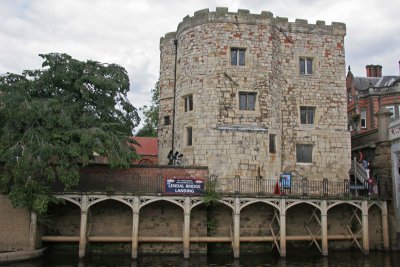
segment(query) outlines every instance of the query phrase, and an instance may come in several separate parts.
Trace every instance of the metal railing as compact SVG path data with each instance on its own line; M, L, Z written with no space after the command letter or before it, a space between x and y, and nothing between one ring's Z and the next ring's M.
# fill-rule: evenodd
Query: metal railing
M319 181L310 181L306 178L300 179L291 179L290 182L279 179L247 178L242 178L237 176L233 178L209 178L212 179L217 179L216 190L221 196L264 197L326 198L353 198L358 197L387 198L388 187L386 183L379 183L369 188L367 182L355 184L350 184L349 180L345 180L338 182L332 182L327 179L323 179ZM100 192L112 194L119 193L159 195L166 195L165 190L165 173L160 173L156 175L145 176L134 173L126 172L113 175L109 173L106 174L100 173L82 176L78 185L67 190L60 184L55 184L53 188L54 192ZM207 187L207 181L205 186Z
M351 167L350 171L353 173L355 178L362 183L366 182L368 180L369 176L368 170L367 170L358 162L357 161L355 157L352 161Z
M370 185L366 181L358 184L350 184L349 180L346 180L338 182L330 182L326 178L319 181L310 181L304 178L302 179L292 180L289 182L278 179L242 178L238 176L234 178L229 178L219 179L218 186L218 191L222 194L228 194L246 196L269 197L289 196L294 197L312 197L335 198L369 197L383 198L387 198L387 183Z

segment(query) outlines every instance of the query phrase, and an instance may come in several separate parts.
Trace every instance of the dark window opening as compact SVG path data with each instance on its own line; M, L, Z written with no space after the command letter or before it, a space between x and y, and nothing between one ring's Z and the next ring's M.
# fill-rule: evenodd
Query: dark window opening
M299 163L312 163L312 145L306 144L297 144L296 147L296 161Z
M276 150L276 135L274 134L270 134L269 137L269 151L270 153L274 153L278 152Z
M360 124L361 122L361 128L367 128L367 118L366 109L361 109L361 119Z
M301 124L314 124L315 111L315 107L306 106L302 106L301 108L300 106L300 114Z
M245 66L245 51L247 50L240 48L231 48L231 65L241 66Z
M239 109L242 110L250 110L254 111L255 109L256 93L250 92L240 92L239 95Z
M164 119L164 125L170 125L171 121L170 123L170 116L165 116Z
M193 142L192 144L192 127L187 127L186 130L187 140L186 145L188 146L192 146Z

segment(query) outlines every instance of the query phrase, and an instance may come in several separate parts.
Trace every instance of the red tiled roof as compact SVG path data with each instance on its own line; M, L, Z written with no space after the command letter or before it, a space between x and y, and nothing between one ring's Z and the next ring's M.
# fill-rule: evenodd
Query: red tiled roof
M133 139L140 144L140 146L136 145L134 145L134 146L136 150L137 154L142 155L152 155L157 156L158 154L158 138L154 137L138 137L134 136Z

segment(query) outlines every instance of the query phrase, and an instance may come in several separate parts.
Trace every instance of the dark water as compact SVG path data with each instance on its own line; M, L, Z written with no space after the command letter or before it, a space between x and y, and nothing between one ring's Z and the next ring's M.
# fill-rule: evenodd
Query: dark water
M367 267L378 267L382 266L389 267L400 267L400 252L373 252L368 256L363 256L360 251L338 252L330 252L329 257L323 257L317 254L306 252L290 252L286 259L282 259L278 256L269 255L259 255L243 256L238 260L234 260L230 255L198 256L193 256L189 259L185 260L180 256L141 256L137 261L132 261L128 255L90 255L86 257L84 261L78 261L76 254L63 254L59 252L50 252L42 258L32 261L5 264L0 266L15 267L140 267L154 266L157 267L167 267L182 266L186 267L215 266L249 267L264 266L293 267L309 267L313 266L332 267L352 267L356 266Z

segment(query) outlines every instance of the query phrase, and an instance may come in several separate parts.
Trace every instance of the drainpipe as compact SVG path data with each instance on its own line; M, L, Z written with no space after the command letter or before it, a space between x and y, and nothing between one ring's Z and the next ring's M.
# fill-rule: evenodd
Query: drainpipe
M175 50L175 54L174 71L174 79L173 98L173 111L172 115L173 119L172 124L172 149L171 147L172 153L174 150L174 142L175 124L175 117L176 93L176 89L177 71L177 48L178 42L176 38L174 41Z

